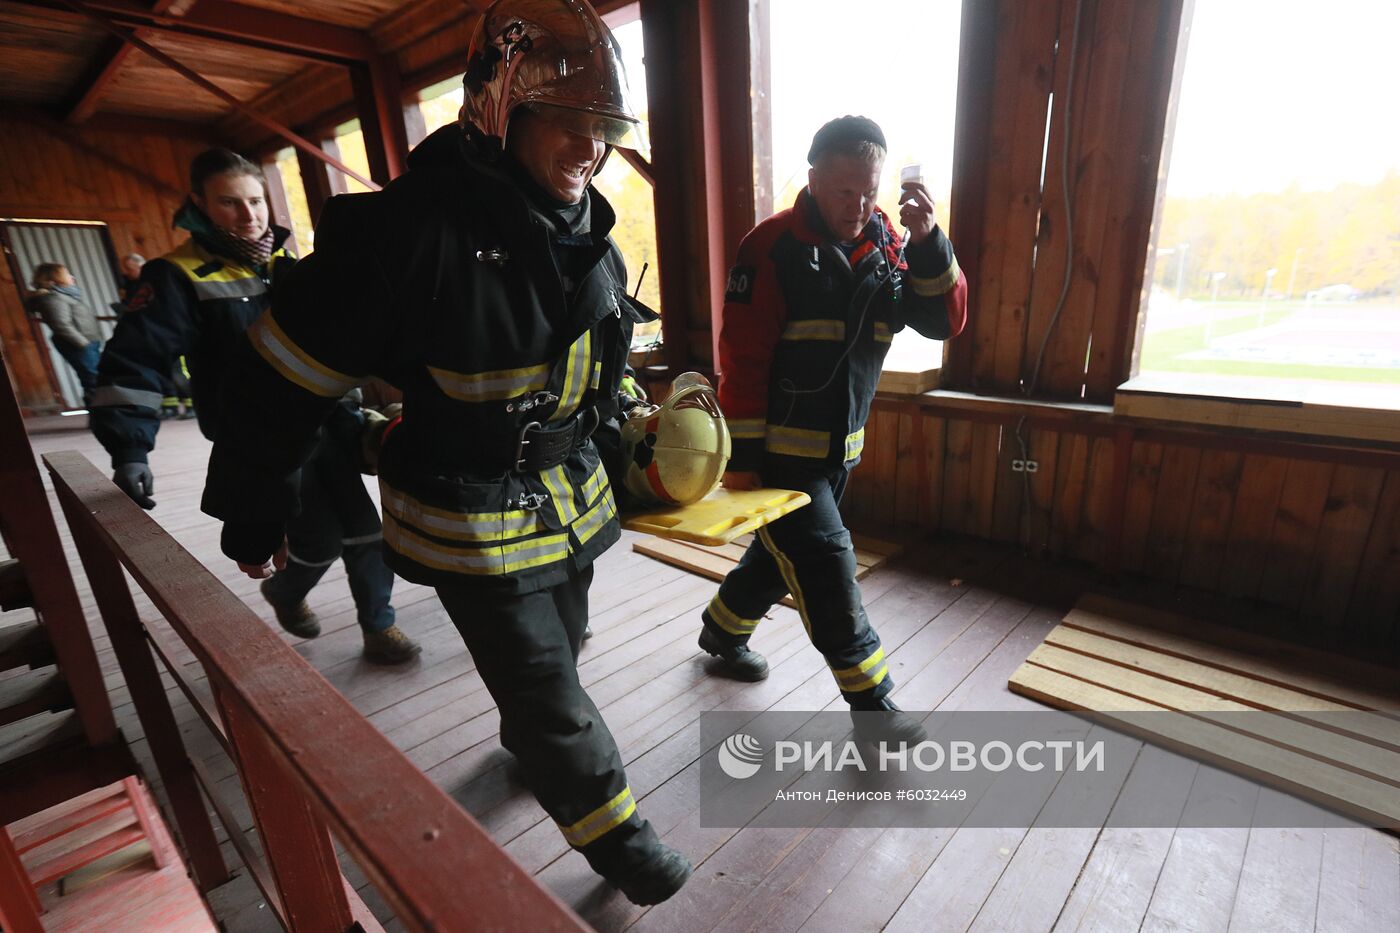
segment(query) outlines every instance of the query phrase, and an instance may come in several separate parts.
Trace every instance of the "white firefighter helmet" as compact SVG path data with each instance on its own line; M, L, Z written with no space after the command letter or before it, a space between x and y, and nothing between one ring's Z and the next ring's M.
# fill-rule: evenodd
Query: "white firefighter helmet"
M726 469L731 452L730 436L713 388L703 375L685 372L674 381L671 393L663 405L639 405L631 411L622 427L622 449L626 490L643 501L669 505L689 505L702 499L718 485Z
M591 6L581 0L497 0L481 15L468 50L462 115L485 136L503 145L511 112L524 105L574 132L648 155L646 135L631 105L625 71L616 39Z

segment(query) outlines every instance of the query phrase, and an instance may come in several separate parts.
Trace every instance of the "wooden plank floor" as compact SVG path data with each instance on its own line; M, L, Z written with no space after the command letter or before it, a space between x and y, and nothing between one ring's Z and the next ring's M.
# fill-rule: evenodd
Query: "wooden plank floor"
M840 710L836 688L792 610L779 606L754 638L773 668L768 681L745 685L707 676L707 661L695 648L700 612L715 584L632 552L630 536L601 559L591 597L594 638L584 646L580 674L618 741L641 809L665 838L697 862L695 877L674 900L651 909L637 909L598 882L528 795L511 781L496 737L498 717L469 656L431 590L399 582L394 595L401 625L424 645L422 658L405 668L375 668L359 661L359 635L342 567L334 567L310 600L323 621L323 635L312 642L287 639L420 767L481 821L509 852L600 930L987 930L1270 930L1366 931L1400 928L1400 848L1395 837L1372 831L992 829L709 829L699 826L697 753L684 729L706 710ZM862 581L867 609L883 640L905 709L1031 709L1038 705L1007 690L1007 679L1072 606L1084 583L1073 574L967 540L917 546ZM217 553L217 526L197 510L208 446L190 421L165 424L154 457L158 521L266 619L272 619L255 586ZM1138 769L1177 769L1182 807L1207 806L1221 794L1259 794L1236 777L1147 746L1120 789L1116 806L1132 806ZM233 769L181 693L169 691L190 750L222 784L246 833L251 823ZM212 894L213 911L231 932L277 928L254 886L241 869L237 879ZM122 729L144 761L147 749L105 634L97 622L94 635ZM107 459L89 435L78 431L35 436L37 452L78 448L103 467ZM392 930L400 928L351 862L346 874ZM92 601L70 550L84 604ZM155 615L138 593L144 616Z

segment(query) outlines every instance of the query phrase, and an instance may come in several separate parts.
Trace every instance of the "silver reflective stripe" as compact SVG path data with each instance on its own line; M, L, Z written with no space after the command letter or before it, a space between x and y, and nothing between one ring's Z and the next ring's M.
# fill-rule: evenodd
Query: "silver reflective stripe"
M524 510L501 512L482 512L458 513L426 506L414 498L391 487L381 481L381 500L385 513L401 521L433 534L461 540L491 542L518 538L540 530L535 513Z
M320 562L314 562L302 559L289 552L287 558L289 562L313 568L327 567L335 563L336 558Z
M845 440L845 461L855 460L863 452L864 434L864 428L863 428L847 436Z
M164 397L158 392L126 388L119 386L110 385L97 387L92 398L91 408L130 405L153 409L160 409Z
M636 810L636 803L629 786L613 799L574 824L570 825L560 824L560 829L567 842L576 847L582 847L595 840L625 821Z
M788 322L782 335L782 340L813 340L840 341L845 339L845 322L841 320L800 320Z
M389 547L423 565L453 572L472 574L501 574L558 561L567 558L569 547L567 534L559 534L530 539L515 544L486 546L479 548L460 548L443 545L421 537L401 527L392 515L386 515L384 527L385 540Z
M376 533L348 538L343 538L341 543L345 546L353 546L374 543L382 540L382 533Z
M830 449L830 436L828 432L769 425L767 432L765 446L768 451L782 455L813 458L826 458Z
M938 276L927 278L910 275L909 280L911 286L916 295L923 297L934 297L944 294L956 284L960 277L960 270L955 257L946 272Z
M616 513L610 490L604 496L595 506L573 525L573 530L580 544L586 544Z
M595 503L607 482L606 472L601 463L583 483L582 490L585 507L590 507Z
M476 402L511 399L528 392L542 390L547 383L550 367L548 363L519 368L470 374L464 374L429 366L428 370L439 387L446 395L459 401Z
M590 378L591 346L591 331L584 333L570 348L567 360L561 397L557 410L550 416L549 421L555 422L565 419L576 411L588 386Z
M254 275L230 281L204 280L192 277L190 278L198 300L250 297L265 294L268 288L260 277Z
M285 378L315 395L327 398L338 398L357 385L359 379L336 371L316 361L298 346L285 334L269 312L264 314L247 332L254 349Z
M731 418L726 420L731 437L735 439L760 439L764 437L766 432L766 423L764 418L745 419Z

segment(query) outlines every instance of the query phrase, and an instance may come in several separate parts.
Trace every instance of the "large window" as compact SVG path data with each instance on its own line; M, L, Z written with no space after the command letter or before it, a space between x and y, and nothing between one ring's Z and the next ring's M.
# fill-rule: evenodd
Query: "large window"
M897 222L900 169L908 164L921 164L925 181L937 201L936 216L946 231L951 183L961 0L865 0L857 5L844 0L769 0L770 96L773 209L788 208L807 181L807 153L813 134L827 120L846 114L866 115L880 124L890 146L880 186L879 204ZM908 328L895 339L886 366L890 369L913 370L938 365L942 357L941 342L926 340Z
M1158 222L1139 372L1150 379L1223 395L1299 397L1370 406L1400 407L1400 126L1386 97L1394 85L1394 42L1400 31L1400 4L1338 0L1323 9L1301 0L1235 0L1195 4L1169 157L1169 174Z
M292 229L301 255L309 254L313 250L314 233L296 148L288 147L277 154L274 165L281 177L288 204Z

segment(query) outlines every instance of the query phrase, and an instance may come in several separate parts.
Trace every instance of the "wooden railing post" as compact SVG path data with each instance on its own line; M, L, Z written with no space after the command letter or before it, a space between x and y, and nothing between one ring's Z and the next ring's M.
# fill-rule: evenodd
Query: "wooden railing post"
M43 925L38 916L44 911L34 888L6 829L0 825L0 929L14 933L43 933Z
M294 933L345 933L355 923L327 824L313 808L301 783L243 704L211 675L210 682L224 720L229 742L283 906L285 925Z
M117 558L94 536L93 517L63 484L56 484L59 499L88 579L172 808L178 830L200 889L206 892L226 882L230 878L157 668L143 634L143 628Z

